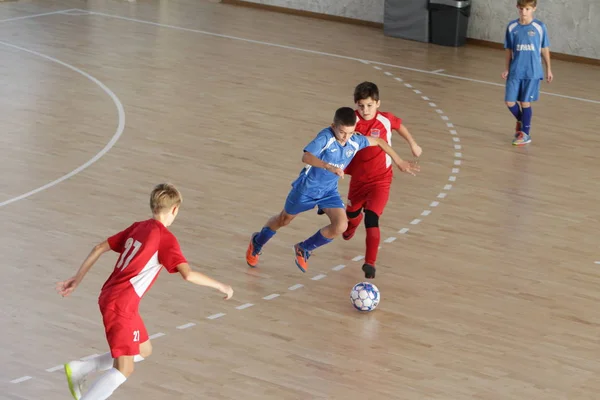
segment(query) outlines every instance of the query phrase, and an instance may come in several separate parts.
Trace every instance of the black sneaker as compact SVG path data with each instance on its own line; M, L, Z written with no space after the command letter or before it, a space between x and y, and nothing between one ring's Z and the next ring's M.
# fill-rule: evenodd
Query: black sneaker
M371 279L375 278L376 270L375 266L368 264L364 263L366 264L363 264L362 269L363 270L365 274L365 278L370 279Z

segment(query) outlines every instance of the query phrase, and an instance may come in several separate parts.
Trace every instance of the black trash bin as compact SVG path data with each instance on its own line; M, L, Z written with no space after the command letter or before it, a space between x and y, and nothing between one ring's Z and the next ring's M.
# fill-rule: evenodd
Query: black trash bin
M470 0L461 1L457 0L429 0L428 6L430 17L430 43L446 46L452 46L456 47L464 45L466 41L468 22L470 15L471 4Z

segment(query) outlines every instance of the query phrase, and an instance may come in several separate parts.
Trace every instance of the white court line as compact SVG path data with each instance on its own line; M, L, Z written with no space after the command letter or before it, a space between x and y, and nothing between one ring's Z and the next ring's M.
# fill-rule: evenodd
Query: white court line
M287 290L293 291L301 288L305 286L302 284L296 284L287 288L289 289Z
M437 207L440 203L436 201L433 201L430 205L430 207Z
M62 14L73 11L81 11L77 9L67 9L65 10L61 10L52 12L36 14L29 15L10 18L0 20L0 23L15 21L28 19L51 15Z
M255 40L245 38L188 28L165 24L158 23L150 21L126 17L105 13L90 11L89 13L93 15L98 15L127 21L145 24L166 28L197 33L205 35L241 41L275 47L302 52L356 61L366 64L374 64L394 68L443 77L484 84L502 87L504 88L506 84L502 84L447 74L438 73L421 69L380 62L369 60L365 60L353 57L302 48ZM539 92L550 96L554 96L596 104L600 104L600 100L594 100L544 92Z
M47 372L53 372L64 369L64 365L60 364L62 365L58 365L51 368L46 369Z
M365 257L361 255L359 256L357 256L352 259L352 261L359 261L363 259Z
M402 228L402 229L398 231L398 233L403 234L407 233L409 230L409 228Z
M176 329L182 330L185 329L192 327L196 325L197 324L193 323L189 322L191 323L184 324L176 327Z
M444 190L450 190L452 189L452 185L450 184L448 184L444 186Z
M311 278L311 280L320 280L326 277L328 275L323 274L319 274Z
M453 182L456 181L456 176L450 176L448 180Z
M452 171L452 173L457 174L461 171L460 170L459 168L453 168Z
M439 193L437 197L438 198L442 199L446 197L448 195L445 193Z
M30 376L24 376L10 381L10 383L16 384L19 383L32 379L32 377Z
M397 80L399 82L403 82L403 79L398 77L396 77L395 80Z
M236 309L241 310L251 307L255 304L252 303L246 303L242 305L236 307Z
M442 69L439 69L437 70L431 71L432 74L437 74L442 72L446 70Z
M153 340L164 336L167 335L161 332L159 332L157 333L150 336L149 335L149 339Z
M454 145L455 150L461 150L462 148L462 146L460 145Z
M117 109L118 115L118 124L116 132L104 148L88 161L74 170L51 182L28 192L0 203L0 208L33 195L56 185L66 180L82 171L97 161L111 149L120 138L125 128L125 113L123 105L117 96L105 85L97 79L89 74L71 65L49 56L25 48L1 41L0 42L1 45L35 55L63 66L76 72L85 77L100 87L113 101Z
M91 354L93 355L89 355L79 359L82 361L85 361L90 360L99 356L99 354Z
M385 75L390 76L394 75L393 74L389 72L386 71L385 73L384 71Z
M600 261L595 261L595 264L600 264Z
M386 239L383 241L386 243L391 243L397 239L396 237L390 237Z
M416 225L420 223L422 221L419 219L415 219L411 221L410 224L412 225Z
M216 319L222 317L226 315L225 313L216 313L218 314L214 314L207 317L206 318L211 320Z
M280 296L279 294L273 293L275 294L271 294L262 298L265 300L271 300Z
M343 265L338 265L334 267L331 269L335 271L339 271L347 266Z
M431 214L431 210L424 210L421 214L421 216L427 216Z

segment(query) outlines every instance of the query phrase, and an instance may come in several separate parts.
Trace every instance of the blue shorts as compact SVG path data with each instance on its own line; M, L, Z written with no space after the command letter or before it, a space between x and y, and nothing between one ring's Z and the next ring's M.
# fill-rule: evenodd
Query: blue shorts
M312 209L318 205L321 209L332 208L346 208L339 193L337 190L327 193L321 197L317 198L310 197L295 189L292 189L289 193L284 206L285 212L291 215L295 215Z
M530 102L537 101L539 97L540 85L541 79L511 79L509 78L506 83L505 94L505 102Z

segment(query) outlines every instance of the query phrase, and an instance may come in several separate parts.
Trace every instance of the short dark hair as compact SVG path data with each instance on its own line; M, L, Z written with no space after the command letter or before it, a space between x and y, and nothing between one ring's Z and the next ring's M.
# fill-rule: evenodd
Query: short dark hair
M337 109L334 116L333 123L336 126L352 126L356 125L357 121L357 117L354 110L349 107L342 107Z
M380 100L379 99L379 90L376 84L371 82L365 81L356 86L354 93L354 102L356 103L361 100L364 100L370 97L371 98L376 101Z
M537 7L537 0L517 0L517 6L520 7L524 8L528 6L533 7L533 8Z

